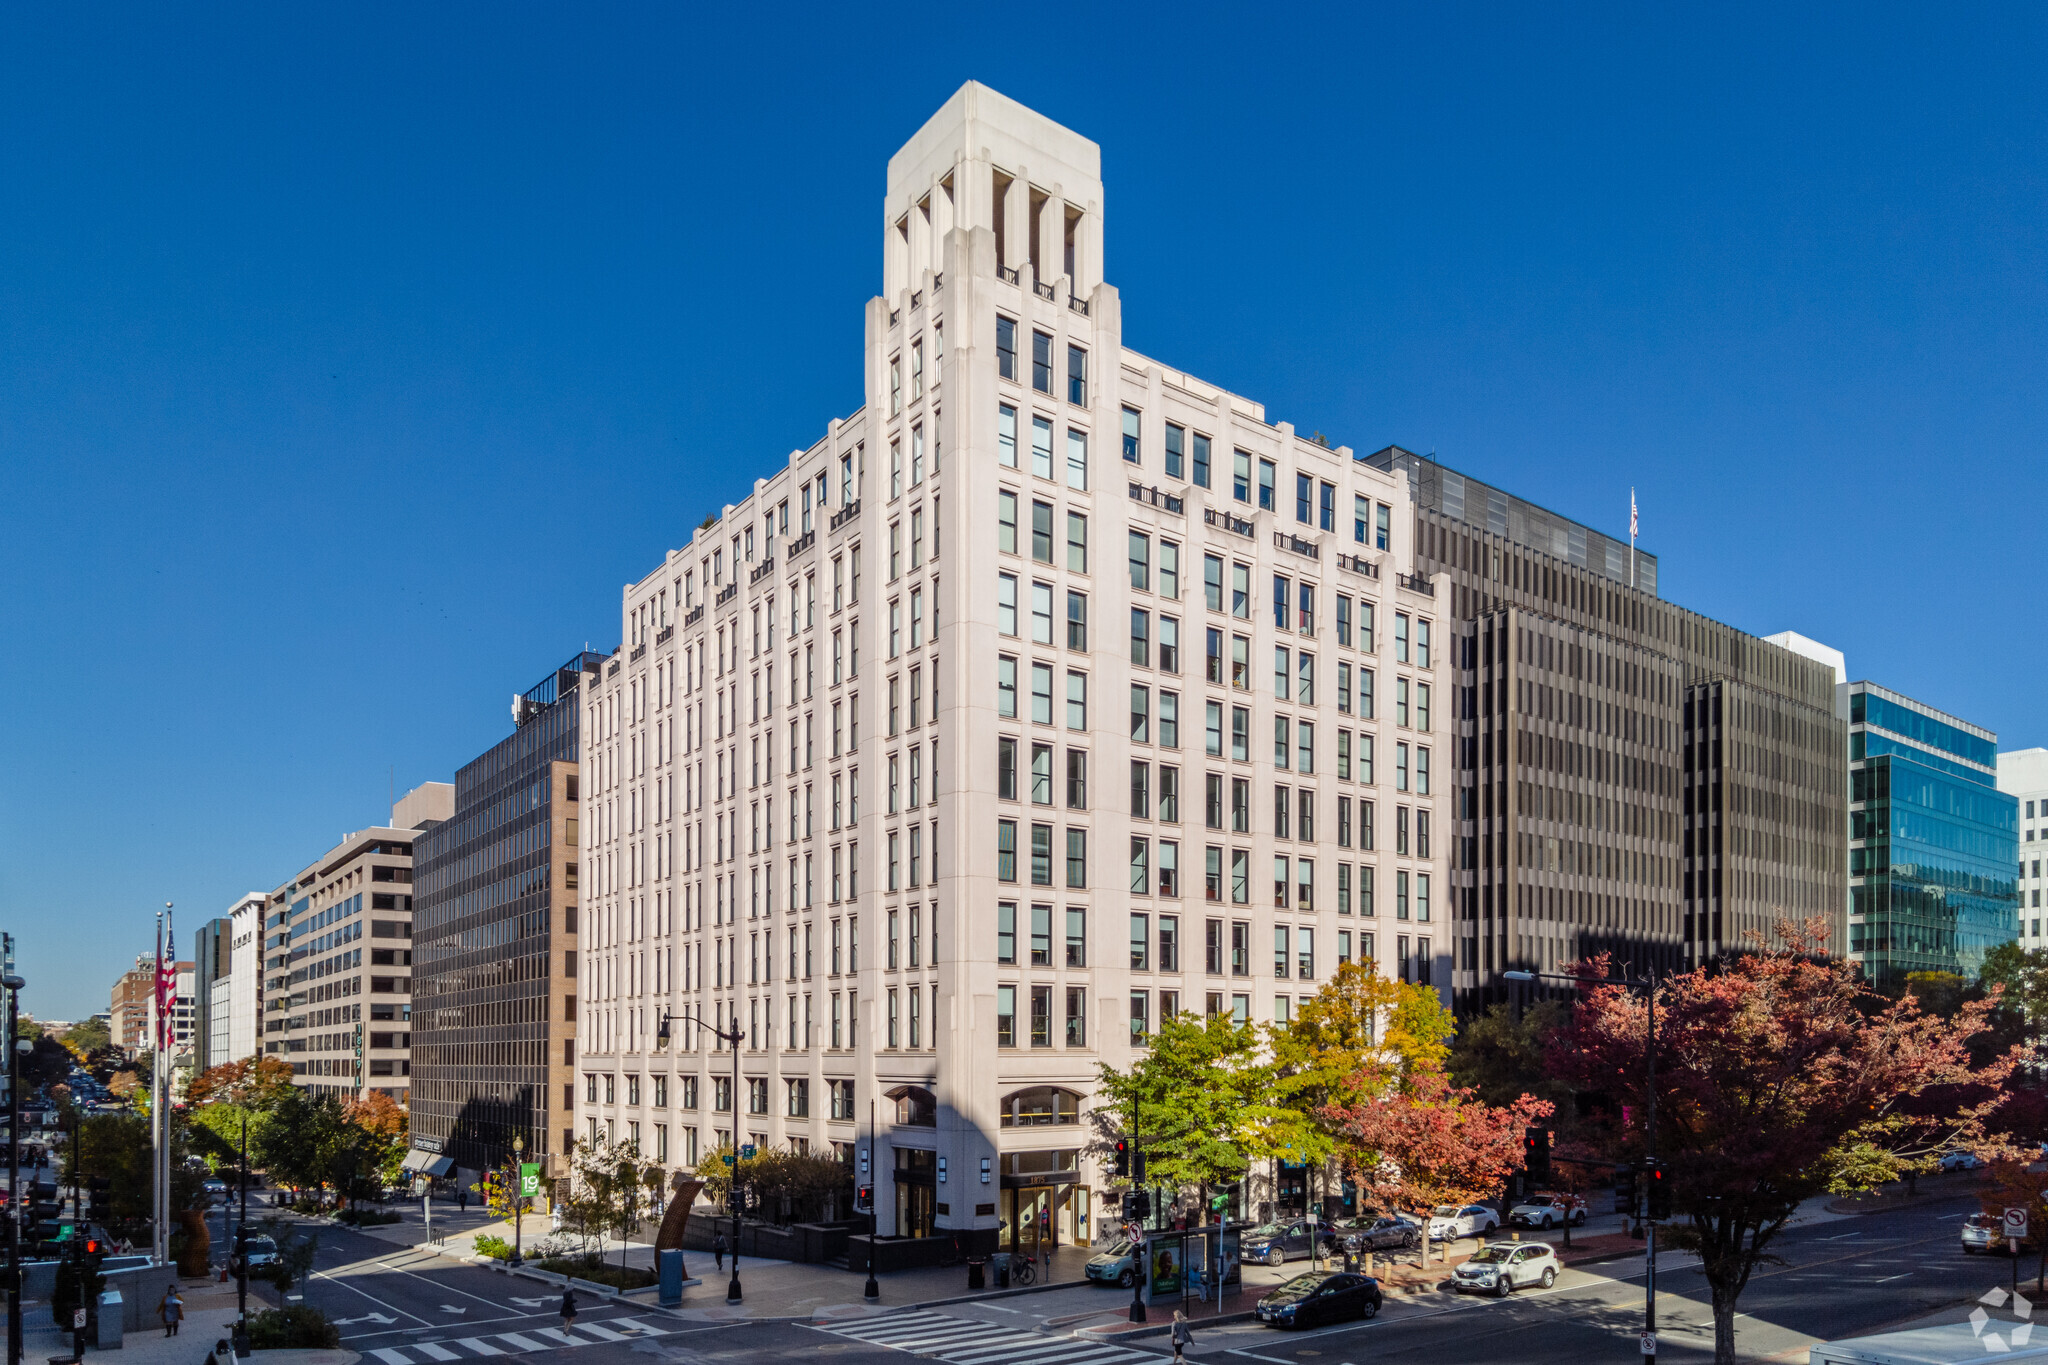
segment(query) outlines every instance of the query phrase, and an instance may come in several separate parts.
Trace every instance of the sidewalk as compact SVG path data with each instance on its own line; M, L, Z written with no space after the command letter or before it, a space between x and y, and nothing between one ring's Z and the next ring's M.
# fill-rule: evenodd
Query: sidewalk
M151 1312L145 1312L147 1326L125 1333L118 1358L126 1365L197 1365L218 1342L229 1337L238 1312L235 1283L221 1284L212 1277L181 1279L179 1289L187 1309L177 1337L167 1337ZM23 1304L24 1361L38 1364L55 1357L69 1358L73 1334L54 1325L47 1302L29 1301ZM265 1359L304 1365L353 1365L359 1356L350 1350L264 1353ZM252 1292L249 1305L252 1316L273 1305ZM86 1358L116 1358L88 1343Z

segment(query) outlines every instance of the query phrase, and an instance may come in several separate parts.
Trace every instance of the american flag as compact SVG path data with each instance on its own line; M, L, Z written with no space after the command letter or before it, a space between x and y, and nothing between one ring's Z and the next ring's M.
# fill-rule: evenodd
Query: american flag
M1631 500L1630 531L1632 540L1639 536L1639 517L1635 494L1635 490L1631 487Z
M172 1038L172 1012L175 995L177 977L174 951L168 958L165 953L166 938L174 945L175 939L169 924L169 912L159 927L155 970L156 1048L159 1056L167 1055Z

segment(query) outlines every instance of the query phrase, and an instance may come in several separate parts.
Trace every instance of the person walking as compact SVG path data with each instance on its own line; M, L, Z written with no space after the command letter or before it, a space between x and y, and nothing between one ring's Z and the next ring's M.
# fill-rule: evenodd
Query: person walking
M1193 1344L1193 1335L1182 1310L1176 1309L1174 1313L1174 1320L1171 1336L1174 1362L1179 1365L1184 1361L1184 1351Z
M467 1186L461 1186L458 1191L458 1210L466 1212L469 1191Z
M183 1312L183 1302L174 1285L167 1288L159 1307L159 1316L166 1326L166 1337L176 1337Z
M714 1236L713 1249L717 1268L721 1273L723 1270L723 1261L729 1248L729 1244L724 1233L720 1231Z
M578 1311L573 1289L565 1289L560 1309L560 1313L564 1330L573 1326Z

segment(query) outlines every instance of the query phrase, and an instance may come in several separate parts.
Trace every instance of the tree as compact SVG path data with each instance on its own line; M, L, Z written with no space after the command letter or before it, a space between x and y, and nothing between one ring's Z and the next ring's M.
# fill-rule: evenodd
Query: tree
M1089 1150L1098 1157L1108 1155L1118 1137L1137 1141L1145 1153L1148 1181L1179 1189L1227 1184L1242 1179L1249 1167L1248 1151L1262 1126L1292 1118L1271 1102L1256 1029L1222 1014L1200 1017L1184 1013L1162 1020L1158 1031L1127 1072L1101 1063L1096 1105L1091 1114L1098 1133Z
M77 1143L65 1142L58 1149L60 1184L74 1184L74 1174L108 1180L106 1228L111 1235L142 1243L149 1239L153 1210L153 1152L149 1119L135 1114L75 1115ZM175 1119L171 1125L171 1210L173 1215L197 1205L202 1192L202 1178L185 1166L188 1139L184 1123ZM75 1144L78 1165L72 1164Z
M1666 978L1657 992L1657 1152L1670 1168L1674 1213L1671 1243L1700 1254L1712 1297L1718 1365L1734 1365L1736 1304L1753 1271L1801 1201L1816 1194L1866 1189L1919 1167L1950 1146L2001 1149L2005 1140L1987 1124L2005 1098L1999 1089L2023 1056L2018 1047L1982 1066L1972 1064L1968 1043L1985 1028L1994 1000L1963 1001L1952 1020L1929 1014L1912 995L1890 1002L1866 988L1854 963L1824 960L1825 923L1780 924L1776 949L1758 942L1711 973L1702 968ZM1598 957L1581 967L1583 985L1570 1028L1556 1036L1549 1056L1556 1075L1628 1107L1633 1124L1611 1130L1617 1156L1641 1151L1640 1117L1647 1113L1646 1001L1621 986L1600 983L1608 964ZM1950 1101L1933 1106L1913 1103L1940 1087L1952 1087Z
M590 1229L619 1232L623 1267L626 1241L640 1220L642 1187L651 1184L657 1192L661 1183L661 1167L655 1162L641 1160L636 1144L584 1139L577 1142L572 1153L572 1193L566 1212L575 1218L586 1241Z
M344 1117L364 1134L363 1153L372 1162L379 1186L397 1184L402 1177L402 1168L408 1144L409 1117L405 1108L385 1091L371 1091L344 1104Z
M1446 1065L1453 1083L1472 1089L1487 1104L1506 1105L1525 1092L1549 1100L1562 1108L1571 1091L1547 1068L1547 1052L1550 1035L1569 1021L1569 1007L1557 1000L1538 1000L1518 1009L1510 1004L1496 1004L1462 1026Z
M63 1081L71 1074L75 1058L55 1037L40 1033L34 1040L31 1050L21 1057L18 1065L22 1083L30 1089L54 1085Z
M2048 948L2024 949L2015 941L1993 947L1986 955L1979 973L1979 985L1987 994L1994 988L2001 988L2001 1011L2016 1015L2030 1035L2038 1035L2048 1024Z
M1408 1210L1427 1220L1428 1210L1439 1204L1460 1204L1495 1194L1509 1174L1523 1165L1523 1129L1554 1111L1551 1103L1525 1095L1506 1107L1485 1104L1472 1090L1455 1087L1439 1068L1424 1068L1413 1073L1402 1087L1325 1107L1324 1115L1335 1131L1343 1165L1364 1194L1381 1207Z
M95 1017L80 1022L67 1031L60 1040L82 1061L90 1060L92 1054L110 1046L112 1042L110 1027L106 1020Z

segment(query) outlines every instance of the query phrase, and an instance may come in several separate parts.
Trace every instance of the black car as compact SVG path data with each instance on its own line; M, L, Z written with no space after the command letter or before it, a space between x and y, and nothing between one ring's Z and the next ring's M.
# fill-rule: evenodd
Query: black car
M1382 1305L1382 1294L1377 1280L1361 1274L1341 1271L1319 1271L1298 1275L1257 1301L1256 1316L1260 1322L1281 1327L1306 1327L1356 1318L1374 1318Z
M1364 1216L1339 1224L1336 1231L1339 1245L1362 1252L1366 1251L1411 1250L1420 1244L1422 1228L1416 1222L1395 1217L1378 1217ZM1353 1239L1357 1239L1355 1248L1350 1247Z
M1326 1256L1332 1254L1337 1244L1337 1232L1328 1224L1315 1225L1305 1219L1293 1219L1284 1223L1266 1224L1244 1233L1241 1244L1242 1261L1279 1266L1290 1258L1308 1258L1316 1249Z

